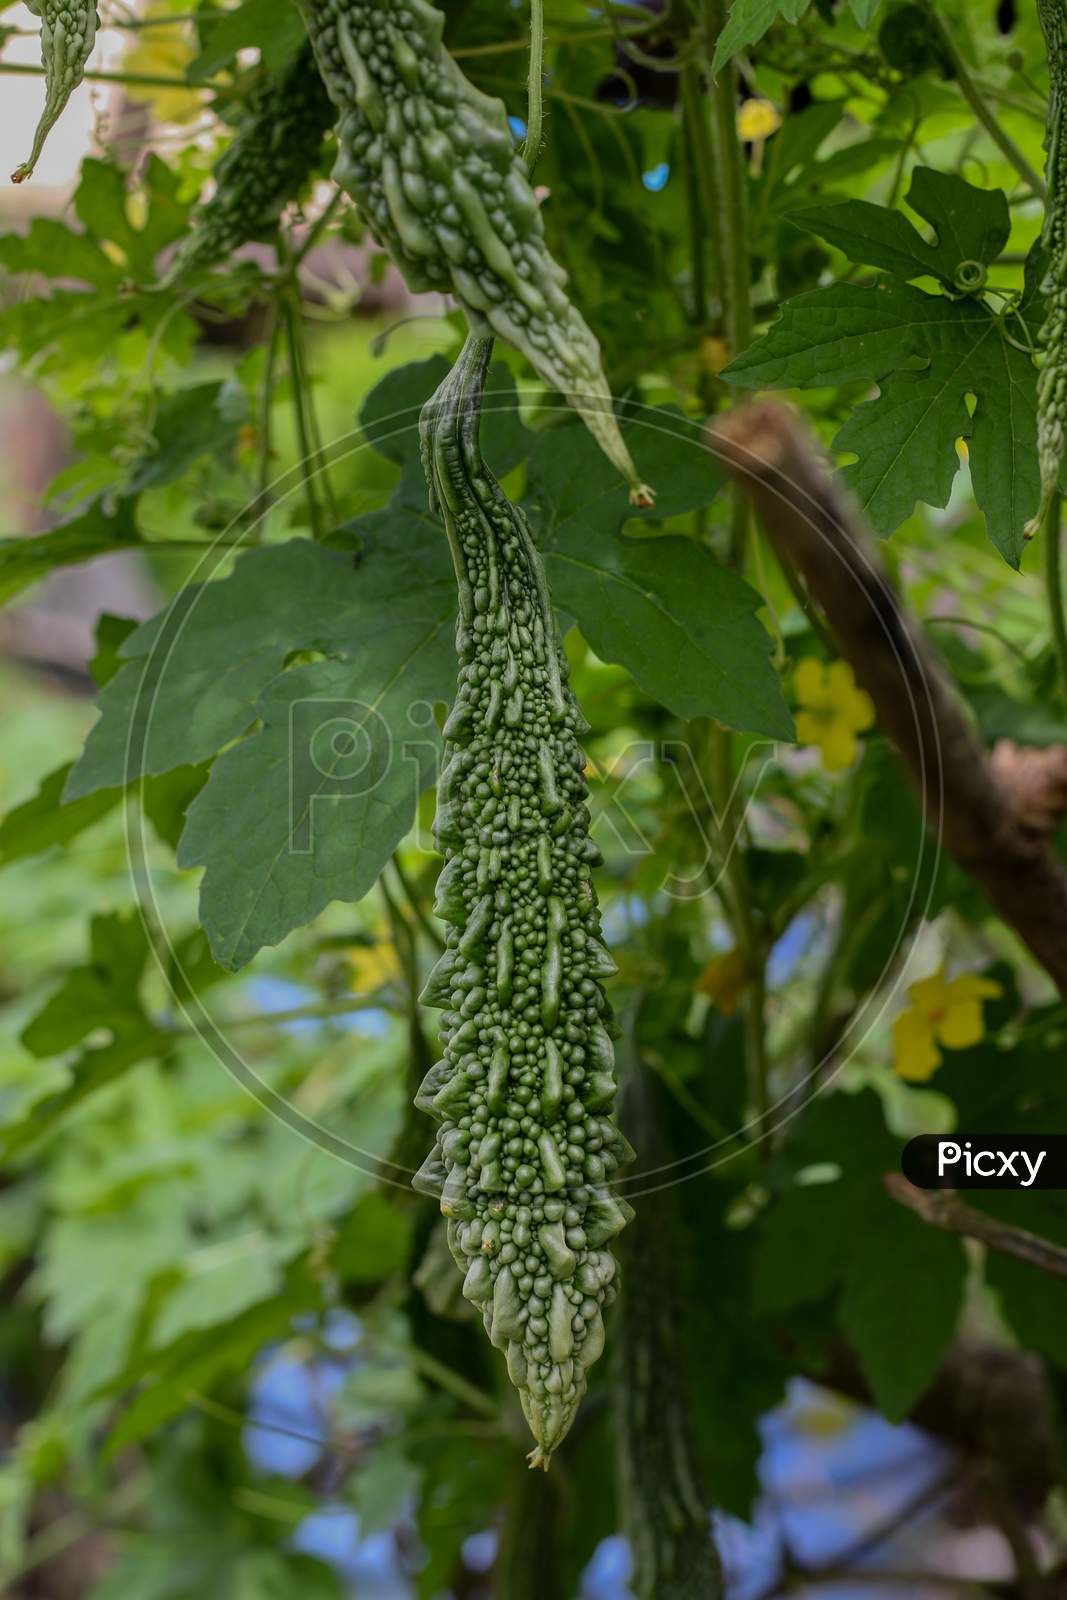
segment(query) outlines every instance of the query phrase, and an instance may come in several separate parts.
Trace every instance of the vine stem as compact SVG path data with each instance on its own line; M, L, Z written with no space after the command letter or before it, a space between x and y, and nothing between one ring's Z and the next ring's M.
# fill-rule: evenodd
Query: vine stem
M744 851L744 818L737 805L737 791L734 779L734 737L727 729L716 726L712 729L709 769L709 785L715 809L722 854L722 871L727 891L723 897L728 921L748 963L749 986L744 1005L745 1052L750 1092L756 1124L754 1141L765 1158L770 1154L763 1144L769 1105L768 1077L769 1071L765 1032L766 987L764 942L753 912L751 883Z
M253 524L257 539L262 536L262 524L270 505L270 485L273 445L272 415L273 393L279 343L279 321L277 303L271 305L265 361L259 396L258 415L258 463L256 495L254 505Z
M1059 493L1054 493L1050 502L1045 525L1045 578L1051 631L1057 663L1061 695L1067 702L1067 621L1065 617L1062 578L1062 500Z
M691 245L693 249L692 274L694 281L704 277L706 270L702 250L697 249L698 241L708 243L712 283L721 305L725 304L723 238L719 225L721 210L715 156L711 140L699 69L695 61L687 61L679 76L684 127L697 171L696 193L703 192L703 209L700 229L691 226Z
M738 355L751 340L752 329L747 192L742 150L736 124L736 71L731 61L721 71L712 86L711 99L715 154L719 181L717 187L719 209L718 222L727 246L725 266L724 299L725 333L732 355ZM706 50L709 60L725 21L724 0L705 0Z
M345 1016L352 1012L386 1009L385 999L354 995L342 1000L321 1002L274 1012L257 1013L229 1018L209 1018L211 1024L221 1032L229 1032L236 1028L260 1026L279 1026L295 1022L321 1020ZM171 1036L189 1036L199 1033L198 1029L191 1025L165 1026L157 1022L157 1027Z
M188 12L186 13L168 13L163 15L140 18L130 17L112 19L107 25L122 30L138 30L161 26L198 22L203 20L198 12Z
M732 62L713 80L710 73L714 47L726 19L724 0L705 0L702 9L703 55L710 85L711 138L702 104L697 125L704 130L702 158L710 161L704 176L713 239L717 241L725 342L732 356L741 352L751 340L752 324L746 177L736 123L736 74ZM755 1140L765 1158L769 1154L764 1138L769 1107L769 1064L766 1041L766 944L753 909L752 889L743 844L744 819L738 810L734 778L734 735L723 727L712 730L709 778L725 852L726 903L735 938L746 953L750 980L744 1006L745 1048L749 1090L757 1126ZM734 488L727 562L739 572L744 568L749 522L746 499Z
M431 919L400 859L399 854L394 852L392 859L393 867L407 902L415 918L426 937L438 951L444 951L445 941Z
M530 0L530 56L529 63L527 132L523 152L528 177L532 177L541 149L543 121L543 84L545 37L543 0Z
M500 1412L496 1400L472 1383L462 1375L419 1346L411 1345L408 1351L413 1367L426 1378L448 1392L478 1414L499 1424Z
M315 538L321 538L320 524L317 518L318 499L313 487L313 480L318 479L327 514L333 526L337 525L339 517L329 476L310 376L298 267L333 214L342 196L338 189L299 250L294 252L283 234L278 234L277 249L279 261L285 270L281 288L281 299L285 321L291 381L294 392L294 412L302 456L301 463Z
M203 83L190 83L186 78L173 75L118 72L103 70L86 70L82 76L84 81L110 83L143 87L178 88L194 91L200 89L219 89L226 87L208 80ZM15 75L45 76L45 67L24 63L0 62L0 74Z
M515 39L481 45L462 47L449 51L450 55L456 60L515 53L527 49L525 39ZM610 27L587 29L554 35L547 41L553 44L582 44L588 42L618 37L616 30ZM640 37L648 32L651 25L647 20L628 30L620 30L623 37Z
M312 534L316 541L321 541L325 531L313 480L313 447L304 402L304 386L298 325L299 317L297 296L291 285L287 286L281 295L281 309L285 332L290 382L292 389L293 416L297 434L305 498Z
M311 225L300 245L293 255L291 265L294 272L303 262L314 247L339 208L345 197L344 191L338 188L318 217Z
M1044 201L1047 197L1046 184L1008 134L1001 128L959 50L952 32L931 0L920 0L931 29L945 53L961 92L987 133L1035 196Z
M732 61L725 66L711 86L714 160L718 171L715 192L718 207L712 225L726 243L722 289L725 340L731 356L739 355L751 341L752 329L747 188L742 149L736 126L736 71ZM742 495L734 494L729 549L729 561L740 570L744 566L749 520L748 504ZM726 19L724 0L704 0L705 49L709 64Z

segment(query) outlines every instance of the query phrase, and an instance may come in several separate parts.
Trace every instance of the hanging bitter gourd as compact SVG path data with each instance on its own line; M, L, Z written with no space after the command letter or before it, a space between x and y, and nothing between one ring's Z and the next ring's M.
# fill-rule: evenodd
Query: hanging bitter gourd
M57 121L74 89L81 83L85 66L94 45L98 18L94 0L26 0L28 8L41 19L40 37L43 66L45 70L45 105L36 129L29 157L11 174L12 182L19 183L31 176L48 134Z
M247 242L271 237L285 204L301 195L321 161L325 137L336 114L309 46L304 46L284 69L260 82L249 97L247 114L215 168L215 193L193 216L191 233L183 240L162 282L165 287L228 256Z
M652 505L652 492L641 481L617 425L596 339L564 290L565 275L547 250L539 206L511 134L503 102L482 93L465 78L442 44L443 15L424 0L298 0L329 92L340 112L335 180L351 195L413 290L452 292L464 308L474 334L497 334L523 353L544 380L565 394L629 484L635 505Z
M1048 297L1045 321L1040 336L1045 358L1038 376L1038 451L1041 479L1041 504L1027 531L1032 534L1040 524L1055 493L1067 443L1067 17L1062 0L1039 0L1038 10L1048 50L1050 87L1046 141L1047 194L1043 242L1048 254L1048 269L1044 287Z
M611 1013L599 981L617 970L603 945L591 868L600 859L591 838L579 734L587 729L567 682L545 575L521 510L509 503L479 455L478 418L491 341L470 338L452 372L422 413L423 452L432 499L449 537L459 587L458 691L448 719L434 830L445 855L434 909L448 924L446 947L423 990L422 1002L443 1008L443 1058L428 1073L415 1101L440 1122L434 1149L412 1182L418 1191L438 1197L467 1298L481 1310L490 1341L503 1350L535 1441L531 1465L545 1465L569 1428L604 1339L603 1312L616 1293L614 1259L606 1247L632 1213L609 1189L610 1176L633 1153L611 1119L615 1087Z

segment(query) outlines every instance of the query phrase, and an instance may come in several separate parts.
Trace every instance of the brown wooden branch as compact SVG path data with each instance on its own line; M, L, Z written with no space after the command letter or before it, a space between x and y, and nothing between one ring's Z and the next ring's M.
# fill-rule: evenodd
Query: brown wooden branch
M883 1175L883 1186L891 1198L910 1209L925 1222L943 1231L980 1242L989 1248L1023 1261L1057 1277L1067 1278L1067 1250L1027 1230L1004 1223L966 1203L952 1190L924 1190L914 1186L899 1172L888 1172Z
M835 479L794 412L780 402L762 399L723 418L709 434L709 442L752 503L784 564L795 570L829 622L842 653L873 700L881 727L893 744L921 801L930 830L978 885L1067 997L1067 875L1049 849L1047 828L1033 825L1043 808L1017 805L1019 781L1004 781L980 741L935 651L892 587L859 509Z

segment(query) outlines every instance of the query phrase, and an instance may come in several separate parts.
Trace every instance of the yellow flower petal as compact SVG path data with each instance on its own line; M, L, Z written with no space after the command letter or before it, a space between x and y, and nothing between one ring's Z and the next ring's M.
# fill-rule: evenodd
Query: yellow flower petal
M927 1017L917 1010L907 1010L895 1019L892 1029L895 1071L904 1081L923 1082L929 1079L941 1063L942 1058L935 1042L933 1030Z
M854 732L864 731L873 726L875 719L875 708L869 695L859 687L854 687L841 701L842 714Z
M822 755L823 764L827 771L834 772L843 770L851 764L857 752L857 744L853 733L845 721L835 717L830 723L824 724L819 742Z
M795 723L798 742L804 745L818 744L823 734L825 724L818 715L803 709L797 711L795 715Z
M824 663L813 657L807 657L798 662L794 675L794 691L797 701L802 705L817 709L825 703L826 685L826 669Z
M936 1035L945 1048L964 1049L979 1043L984 1036L985 1026L980 1002L975 999L955 1002L948 1007L944 1014L935 1024Z
M948 986L945 982L943 968L935 974L912 984L907 991L909 1000L913 1006L928 1016L935 1012L943 1011L949 1003Z
M980 974L968 974L957 975L946 987L946 996L949 1004L971 999L999 998L1003 993L1002 987L999 983Z
M771 101L757 97L747 99L737 111L736 124L739 137L745 141L753 141L765 139L774 133L781 125L782 119L779 110Z
M844 704L847 698L856 688L855 677L851 664L842 660L836 660L829 665L826 672L827 684L836 704Z

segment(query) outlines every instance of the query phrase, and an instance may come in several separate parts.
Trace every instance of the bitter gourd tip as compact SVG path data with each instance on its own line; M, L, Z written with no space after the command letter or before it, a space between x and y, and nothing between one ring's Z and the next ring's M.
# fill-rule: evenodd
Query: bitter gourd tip
M629 495L630 504L637 509L652 509L655 504L656 494L652 487L643 483L637 483L631 487Z
M45 104L36 128L29 157L11 174L11 182L18 184L24 182L32 175L48 134L59 118L75 88L81 83L85 66L93 47L98 21L94 0L27 0L29 9L41 18L41 56L45 74Z

